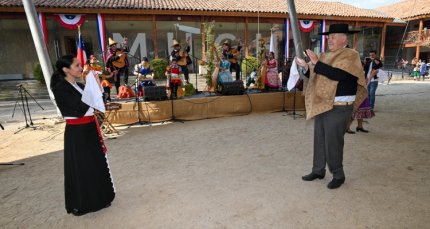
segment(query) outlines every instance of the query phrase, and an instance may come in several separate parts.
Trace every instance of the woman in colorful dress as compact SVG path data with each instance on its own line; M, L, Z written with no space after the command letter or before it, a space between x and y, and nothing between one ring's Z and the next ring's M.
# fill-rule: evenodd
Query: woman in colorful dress
M352 129L350 127L355 118L357 120L357 124L356 131L359 132L368 133L369 131L363 128L363 119L369 119L375 116L375 114L373 110L371 108L370 103L368 98L366 98L362 103L358 109L353 115L351 122L350 122L347 130L345 131L350 134L355 134L355 132L351 130Z
M233 80L232 75L230 71L230 66L231 66L230 62L226 57L225 55L221 55L220 66L218 78L218 85L221 85L226 82L232 82Z
M278 89L282 86L281 85L280 79L278 73L277 62L274 55L274 52L270 52L268 57L267 64L267 72L266 76L265 85L266 89L270 89L268 88L274 89Z
M182 96L183 95L182 90L182 84L183 82L181 78L181 67L177 64L177 60L176 59L172 59L170 65L167 67L166 72L167 80L168 78L167 86L170 90L170 99L176 99Z
M71 213L76 216L99 210L109 206L115 197L115 191L106 155L107 150L103 142L97 120L94 115L94 109L82 101L82 94L84 89L84 85L76 81L81 77L82 72L82 68L77 58L71 55L67 55L60 58L56 64L56 70L53 74L51 80L51 87L58 107L62 115L66 122L64 137L64 171L65 193L65 205L67 213Z

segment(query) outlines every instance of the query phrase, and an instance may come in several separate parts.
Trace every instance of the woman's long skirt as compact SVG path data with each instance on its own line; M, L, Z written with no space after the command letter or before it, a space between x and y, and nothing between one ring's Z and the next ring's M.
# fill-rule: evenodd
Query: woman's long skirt
M64 161L65 201L66 211L69 213L76 211L83 213L93 212L109 206L115 196L115 190L111 176L107 158L105 153L103 153L97 127L95 122L78 125L71 125L67 124L65 129L64 146Z
M281 87L281 83L277 70L277 68L268 68L266 77L266 81L265 83L267 87L272 88L277 88Z

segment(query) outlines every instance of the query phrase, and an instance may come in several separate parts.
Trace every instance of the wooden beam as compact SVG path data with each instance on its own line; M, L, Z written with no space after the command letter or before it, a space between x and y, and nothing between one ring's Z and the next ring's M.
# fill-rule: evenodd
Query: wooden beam
M420 53L420 51L422 39L423 22L422 18L419 23L418 36L418 40L416 48L416 56L414 56L418 59L419 59Z
M179 10L169 10L147 9L111 9L89 8L59 8L37 7L38 12L58 14L58 13L69 14L98 14L96 13L107 14L140 15L164 15L187 16L214 16L218 18L221 16L226 17L244 17L257 18L257 12L248 12L226 11L215 11ZM345 22L349 21L372 22L382 25L384 23L394 22L392 18L383 18L361 17L329 16L331 15L316 15L298 14L297 17L299 19L320 20L324 19L329 20L341 21ZM260 18L277 18L282 19L288 17L288 12L276 13L259 12ZM0 7L0 12L6 12L17 13L24 12L23 7Z
M205 61L207 61L206 52L206 41L205 24L203 23L202 22L200 28L201 32L201 47L202 57L201 59ZM203 18L202 16L202 21L203 21L204 16Z
M381 60L384 60L385 53L385 49L386 33L387 25L385 24L382 29L382 34L380 44L380 56Z
M409 43L411 44L405 44L404 47L406 48L417 47L418 45L414 43Z
M249 19L247 16L245 19L245 37L244 41L245 51L245 56L246 58L249 54L249 44L250 40L249 25Z
M353 49L357 50L358 44L358 33L355 33L353 36ZM357 28L358 23L356 22L355 21L354 27Z
M158 44L157 27L157 17L158 16L154 15L152 17L152 25L153 39L154 51L153 49L154 53L154 58L158 58Z

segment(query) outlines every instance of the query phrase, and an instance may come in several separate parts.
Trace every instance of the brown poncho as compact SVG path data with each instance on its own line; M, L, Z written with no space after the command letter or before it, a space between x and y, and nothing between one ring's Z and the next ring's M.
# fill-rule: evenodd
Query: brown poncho
M314 71L314 66L310 65L310 77L304 90L306 111L306 119L309 119L319 114L323 113L332 109L334 102L336 90L338 82L330 79L323 75L316 74ZM362 64L358 52L349 48L342 48L332 52L324 53L320 55L319 60L333 67L341 69L349 73L357 78L358 87L357 88L356 98L354 104L354 112L367 96L367 91Z

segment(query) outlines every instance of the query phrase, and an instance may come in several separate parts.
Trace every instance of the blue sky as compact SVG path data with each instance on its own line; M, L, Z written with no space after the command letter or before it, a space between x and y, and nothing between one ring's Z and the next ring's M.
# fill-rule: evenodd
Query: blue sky
M398 2L401 0L321 0L324 1L337 2L341 2L352 5L362 8L368 9L372 9L389 4L393 4Z

